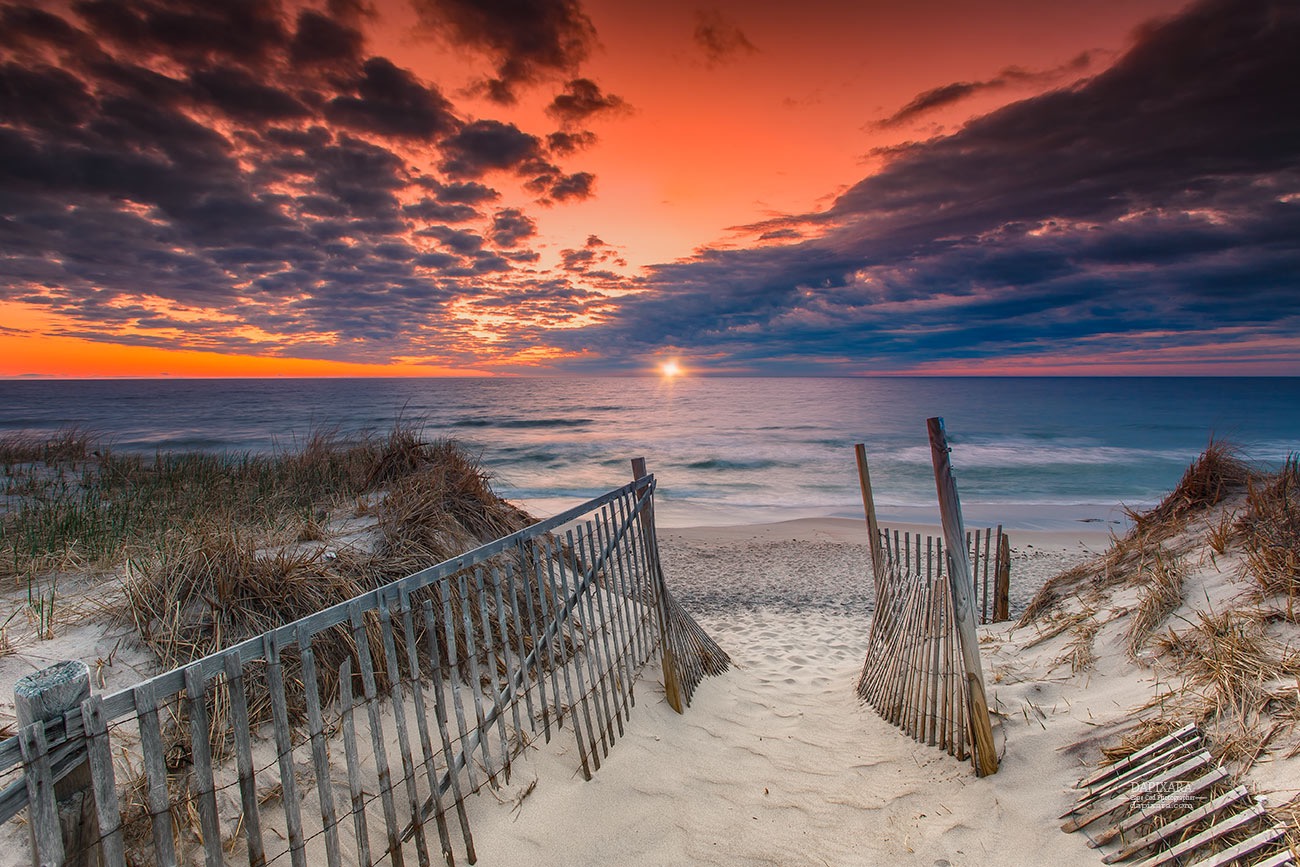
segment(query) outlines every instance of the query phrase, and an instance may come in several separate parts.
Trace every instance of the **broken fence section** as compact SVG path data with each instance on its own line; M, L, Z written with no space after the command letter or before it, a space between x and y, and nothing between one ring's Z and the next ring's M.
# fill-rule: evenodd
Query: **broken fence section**
M894 535L892 543L877 521L864 445L857 445L856 453L871 543L875 600L866 660L858 684L858 696L872 705L880 715L919 742L938 747L961 760L970 758L978 775L994 774L998 767L975 630L978 587L969 552L971 538L964 530L942 419L931 418L928 429L945 540L927 539L923 553L920 537ZM984 560L986 572L992 535L986 532ZM997 551L1005 549L999 528Z
M1191 723L1081 780L1075 787L1084 792L1062 817L1064 832L1084 831L1092 848L1111 848L1102 860L1106 865L1134 860L1136 867L1175 865L1277 867L1296 864L1286 840L1286 829L1269 815L1243 785L1239 785L1210 755L1200 728Z
M465 802L471 794L509 782L513 760L536 736L571 738L580 770L588 780L624 732L640 670L657 654L663 658L667 698L679 712L703 677L726 670L729 659L672 597L662 578L653 520L654 478L635 461L634 481L565 513L326 610L108 696L78 696L0 745L0 773L15 778L0 795L0 818L9 819L26 805L37 863L169 864L205 860L207 864L369 864L476 860ZM84 776L80 817L69 820L64 789Z

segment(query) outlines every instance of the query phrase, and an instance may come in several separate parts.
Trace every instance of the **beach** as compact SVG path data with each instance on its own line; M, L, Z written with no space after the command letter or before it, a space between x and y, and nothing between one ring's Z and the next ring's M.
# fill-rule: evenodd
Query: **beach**
M730 672L704 681L686 713L678 717L666 704L654 662L643 676L626 732L589 783L577 776L571 745L556 741L527 752L500 800L475 819L475 840L482 863L793 865L921 864L1094 865L1099 857L1078 838L1060 833L1058 816L1068 804L1067 788L1083 773L1080 756L1063 749L1084 735L1104 708L1064 692L1050 698L1043 683L1017 680L1034 660L1001 659L985 672L998 718L995 735L1004 758L999 774L979 780L967 763L912 740L859 701L854 688L864 660L870 621L869 563L864 522L842 519L809 519L779 523L663 530L660 541L666 579L685 605L734 660ZM1013 533L1013 612L1050 576L1106 548L1108 533L1086 528L1076 533ZM980 628L989 649L1004 644L1010 623Z

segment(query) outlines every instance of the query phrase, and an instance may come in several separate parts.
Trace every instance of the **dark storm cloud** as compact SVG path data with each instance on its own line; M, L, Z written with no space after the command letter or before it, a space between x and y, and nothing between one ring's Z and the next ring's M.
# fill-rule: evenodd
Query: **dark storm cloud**
M889 117L874 124L875 128L886 129L902 125L920 116L963 100L981 91L1002 89L1012 85L1044 85L1054 83L1068 76L1083 74L1092 63L1092 53L1085 52L1077 56L1070 62L1054 69L1034 71L1015 66L1006 67L994 78L973 82L955 82L939 86L921 93Z
M693 36L696 45L702 50L709 65L714 66L727 62L739 56L757 53L757 49L738 26L729 20L718 9L701 9L696 11L696 24Z
M491 232L491 237L494 243L501 247L515 247L522 241L536 234L536 226L533 220L517 209L503 209L494 216Z
M791 245L704 251L693 259L651 268L638 295L600 327L563 335L569 348L619 347L630 367L658 346L675 345L762 370L771 358L805 359L781 364L780 370L826 370L816 358L849 359L828 369L855 371L914 367L928 362L1044 354L1083 360L1115 351L1218 346L1217 352L1251 358L1254 340L1288 340L1294 354L1300 311L1294 276L1300 269L1300 113L1291 111L1293 82L1300 79L1300 8L1267 0L1209 0L1142 31L1132 49L1109 69L1084 83L1009 105L944 138L903 145L883 154L884 167L843 193L827 212L787 220L819 230L821 236Z
M603 93L597 83L587 78L577 78L566 83L564 91L556 96L547 108L547 113L567 127L583 123L595 115L625 112L629 107L623 99L612 94Z
M572 72L588 57L596 39L595 28L576 0L411 0L424 25L457 43L486 52L495 61L497 77L486 82L486 91L491 98L503 103L515 102L518 87L552 76Z
M513 124L492 120L479 120L465 125L442 143L444 158L439 167L447 174L458 179L478 178L490 171L496 170L529 173L549 170L553 168L545 161L541 140L537 137L522 131Z
M112 342L378 361L460 341L463 334L448 306L516 278L514 268L538 260L524 245L536 230L522 210L488 215L479 209L501 194L475 178L502 168L523 183L542 176L581 187L551 162L541 139L491 119L465 124L436 86L380 57L366 57L362 29L372 14L369 4L335 0L312 10L261 0L224 3L84 0L55 13L42 6L0 2L0 256L0 298L39 306L64 316L64 332ZM457 171L454 177L411 164L412 152ZM495 245L515 244L508 254L483 250L489 232ZM204 320L174 313L179 305L204 312Z
M356 95L338 95L329 104L325 114L331 121L363 132L429 141L453 131L457 124L449 102L434 88L420 83L410 72L400 69L384 58L374 57L365 62L360 76L350 83Z

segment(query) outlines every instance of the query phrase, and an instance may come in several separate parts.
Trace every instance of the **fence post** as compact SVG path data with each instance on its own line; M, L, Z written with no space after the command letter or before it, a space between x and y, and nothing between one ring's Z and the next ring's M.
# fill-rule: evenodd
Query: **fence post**
M669 622L663 572L660 564L654 522L653 499L651 499L639 518L647 539L650 556L651 580L655 595L655 603L660 629L661 660L666 698L670 706L681 715L684 711L677 662L668 633ZM640 480L648 475L646 462L644 456L631 459L633 480Z
M64 714L79 707L90 694L89 668L82 661L64 661L20 678L14 686L15 708L19 730L39 721L48 725L55 720L62 720ZM61 863L68 865L87 865L98 863L91 855L98 836L91 776L88 755L83 752L76 766L54 785L54 796L58 804L58 818L63 845L64 859ZM32 820L29 824L34 857L37 853L36 841L43 831Z
M879 529L864 443L855 444L855 452L865 513L870 537L870 554L872 561L873 576L876 580L878 589L879 578L883 565Z
M958 493L952 472L946 435L942 418L934 417L927 420L934 472L944 534L949 554L949 584L952 589L957 635L967 682L969 718L975 754L976 772L980 776L996 773L998 764L992 733L975 626L976 612L972 595L972 578Z
M1009 538L1006 534L1000 534L999 550L997 560L994 621L1005 621L1009 619L1009 596L1011 560Z

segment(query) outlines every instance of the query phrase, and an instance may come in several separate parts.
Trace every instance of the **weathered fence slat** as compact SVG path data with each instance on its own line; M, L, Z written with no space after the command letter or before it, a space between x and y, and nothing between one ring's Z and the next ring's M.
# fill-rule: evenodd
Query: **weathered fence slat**
M135 687L135 702L141 743L147 780L147 803L152 823L153 840L155 848L155 863L159 865L174 865L176 861L170 800L167 783L168 774L166 769L156 693L153 683L147 681Z
M378 611L386 671L388 679L390 704L392 708L403 775L404 788L411 817L411 826L416 844L417 860L420 867L429 867L428 843L425 837L423 820L420 814L420 803L406 717L406 704L388 603L383 603ZM402 834L403 842L408 837Z
M252 756L250 734L250 725L241 660L237 653L227 651L222 658L229 696L232 732L236 753L237 769L243 814L243 824L250 867L263 867L266 863L264 843L261 831L259 807Z
M216 804L206 701L206 688L201 666L189 665L184 671L185 687L190 723L191 751L193 767L194 795L200 819L202 841L207 867L219 867L224 863Z
M476 859L475 851L464 802L466 798L459 781L459 772L452 759L453 748L448 731L448 722L442 673L443 662L438 651L437 631L432 600L425 599L422 605L422 611L426 628L426 642L431 661L430 668L433 681L432 689L435 708L435 720L444 756L448 759L447 775L448 785L445 789L440 782L433 789L433 797L450 789L454 801L468 859L472 864Z
M99 827L101 834L101 850L105 867L126 867L120 807L107 724L103 714L102 695L91 695L83 704L83 713L88 741L87 745Z
M351 658L343 659L339 672L341 716L346 764L348 777L351 812L358 855L358 864L368 867L372 864L368 827L367 823L355 724L355 703L352 680L353 675Z
M315 657L310 634L300 627L297 640L300 654L309 737L325 842L328 867L341 867L341 854L331 774L331 766L325 739Z
M21 729L19 734L22 756L26 770L26 782L34 847L34 864L63 864L65 855L62 834L49 759L44 721L38 720Z
M388 843L387 851L395 867L402 867L404 860L398 832L398 823L391 774L377 697L377 688L374 673L371 647L360 603L352 605L351 614L351 624L362 678L363 694L374 757L377 769L381 803Z

